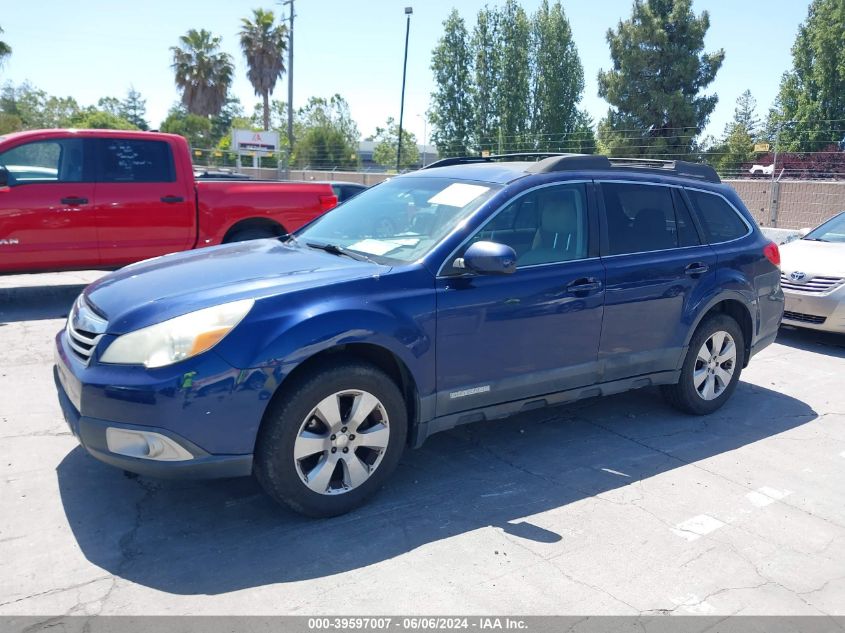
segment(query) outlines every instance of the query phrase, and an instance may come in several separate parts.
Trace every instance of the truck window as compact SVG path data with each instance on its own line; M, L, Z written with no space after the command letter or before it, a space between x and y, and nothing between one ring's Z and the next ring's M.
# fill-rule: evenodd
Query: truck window
M82 182L84 162L83 151L83 141L79 139L57 139L57 140L33 142L17 146L0 154L0 164L9 171L9 186L39 183L72 182Z
M103 139L100 145L99 160L99 182L175 182L175 173L170 145L163 141L117 139Z

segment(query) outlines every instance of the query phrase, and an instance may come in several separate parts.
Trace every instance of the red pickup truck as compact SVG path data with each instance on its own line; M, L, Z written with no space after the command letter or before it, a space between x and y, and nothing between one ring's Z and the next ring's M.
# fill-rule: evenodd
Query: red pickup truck
M162 133L101 130L37 130L0 136L0 273L116 267L162 254L235 241L282 235L294 231L336 205L338 199L329 184L301 182L221 181L195 181L189 147L184 137Z

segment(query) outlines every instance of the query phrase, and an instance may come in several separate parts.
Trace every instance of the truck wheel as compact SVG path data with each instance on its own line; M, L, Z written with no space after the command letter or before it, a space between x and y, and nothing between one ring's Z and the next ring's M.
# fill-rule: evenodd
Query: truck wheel
M362 362L346 361L304 375L282 386L285 395L271 406L262 425L255 452L254 470L258 480L269 496L301 513L315 517L328 517L343 514L360 505L381 487L397 466L405 445L407 430L406 406L400 390L390 377L376 367Z
M735 320L729 316L720 314L706 318L700 325L691 339L678 384L663 386L662 391L666 400L674 407L691 414L704 415L716 411L728 400L736 387L744 364L745 344L741 328Z
M275 232L268 228L248 228L235 231L224 239L222 243L230 243L269 238L278 237L279 233Z

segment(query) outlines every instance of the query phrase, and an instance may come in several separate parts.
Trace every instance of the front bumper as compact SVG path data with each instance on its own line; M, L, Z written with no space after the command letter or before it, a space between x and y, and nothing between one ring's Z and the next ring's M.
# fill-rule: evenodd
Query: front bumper
M188 368L185 363L165 370L149 371L139 367L96 365L87 366L72 353L65 340L66 334L62 332L56 336L54 377L60 405L67 424L82 446L95 458L127 471L149 476L169 478L211 478L245 476L252 473L252 453L259 424L268 401L266 376L261 372L235 370L211 353ZM109 449L107 434L108 428L160 435L190 454L191 459L165 460L119 454Z
M827 294L822 293L798 292L784 290L785 300L785 311L782 323L787 325L829 332L845 333L845 285Z
M59 377L58 367L54 367L54 375L59 401L66 423L83 448L96 459L108 464L127 471L150 477L204 479L249 476L252 471L252 455L211 455L187 440L165 429L122 424L82 416L72 403ZM187 450L194 457L190 460L178 461L161 461L131 457L114 453L107 448L106 431L108 427L130 430L154 431L171 439Z

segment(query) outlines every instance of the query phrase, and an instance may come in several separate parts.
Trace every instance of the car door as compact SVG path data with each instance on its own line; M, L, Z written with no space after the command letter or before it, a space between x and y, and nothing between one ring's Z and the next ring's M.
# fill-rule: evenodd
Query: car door
M120 265L192 247L195 239L196 212L192 179L178 180L171 145L163 140L110 137L98 139L96 202L100 254L102 262L107 265Z
M89 162L90 142L80 138L51 138L18 145L0 154L0 164L8 171L8 185L0 188L0 271L43 270L94 267L99 263L94 206L94 183Z
M447 260L436 281L437 305L437 416L592 384L595 380L604 296L604 270L598 255L598 226L590 183L580 182L545 186L523 193L504 207ZM517 269L513 274L498 276L472 274L450 265L471 243L483 240L509 244L517 252Z
M680 187L638 182L599 182L602 205L602 258L607 276L603 326L598 358L602 365L602 382L675 369L682 357L685 338L692 323L691 305L715 283L716 257L709 245L704 245Z

